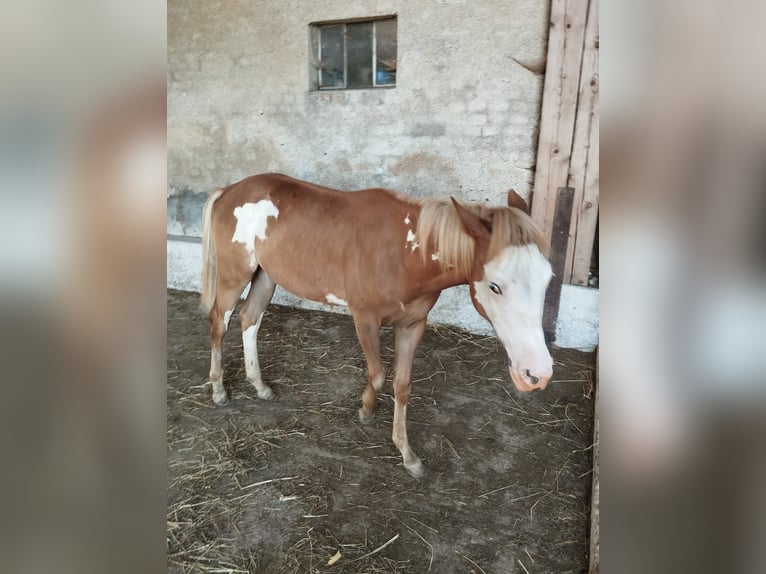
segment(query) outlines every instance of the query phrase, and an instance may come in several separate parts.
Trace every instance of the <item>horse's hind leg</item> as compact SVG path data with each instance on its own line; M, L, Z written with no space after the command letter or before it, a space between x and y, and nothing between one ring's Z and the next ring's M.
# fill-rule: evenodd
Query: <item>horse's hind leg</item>
M362 406L359 410L359 418L362 423L367 424L373 420L377 392L381 391L385 378L385 372L380 357L380 322L376 317L359 314L354 314L355 327L358 338L367 362L368 372L368 382L362 396Z
M250 291L240 311L245 362L246 376L248 381L255 387L258 397L262 399L270 399L274 396L271 388L263 382L257 352L257 336L264 312L271 300L274 293L276 284L263 269L259 269L252 281Z
M244 283L239 288L223 285L220 279L216 290L216 297L209 315L211 338L211 357L210 378L213 400L218 406L228 403L228 397L223 384L222 351L222 345L223 337L227 331L230 318L244 288Z

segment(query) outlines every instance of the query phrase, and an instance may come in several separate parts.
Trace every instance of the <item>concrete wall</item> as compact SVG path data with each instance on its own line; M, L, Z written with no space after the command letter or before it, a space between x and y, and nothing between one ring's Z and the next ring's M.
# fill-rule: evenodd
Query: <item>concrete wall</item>
M259 172L276 171L343 189L383 186L419 196L447 194L493 204L502 203L504 191L511 187L528 197L533 174L543 76L526 68L542 69L546 54L548 0L423 0L327 1L282 0L195 2L168 0L168 231L172 234L198 236L201 205L210 190ZM398 16L398 66L396 88L332 91L309 90L309 24L314 21L392 15Z

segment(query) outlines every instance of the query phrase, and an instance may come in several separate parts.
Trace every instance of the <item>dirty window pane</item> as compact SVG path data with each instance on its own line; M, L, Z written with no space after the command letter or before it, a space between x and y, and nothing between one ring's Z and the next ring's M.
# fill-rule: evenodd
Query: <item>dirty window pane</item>
M395 17L364 21L318 24L311 24L310 46L312 57L310 68L312 89L320 89L392 87L396 85L397 57L397 21Z
M320 36L319 87L344 87L344 25L334 25L321 27Z
M376 85L390 85L395 84L396 79L397 57L397 48L396 39L397 23L396 19L389 19L376 22L376 58L377 62Z
M372 34L373 24L370 22L350 24L347 27L347 62L348 76L347 87L351 88L372 87Z

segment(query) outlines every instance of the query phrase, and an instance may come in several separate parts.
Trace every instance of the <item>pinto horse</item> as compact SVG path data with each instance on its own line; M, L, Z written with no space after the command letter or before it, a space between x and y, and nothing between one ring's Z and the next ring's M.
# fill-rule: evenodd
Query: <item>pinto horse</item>
M359 417L364 424L372 421L377 394L384 384L385 372L381 362L379 332L383 325L392 323L395 334L394 417L392 439L402 454L404 467L415 477L423 475L423 465L408 444L406 417L414 352L425 330L427 316L443 289L469 283L473 306L490 322L507 353L511 379L520 392L545 388L552 375L552 360L544 341L541 319L545 292L552 274L546 241L527 213L527 205L514 191L509 191L507 208L461 204L453 198L418 200L383 188L343 192L276 174L260 174L213 192L205 204L203 219L203 264L201 305L209 314L212 341L210 379L215 404L229 402L222 381L222 339L233 311L247 284L251 286L240 312L247 378L261 399L272 399L272 390L262 380L257 351L257 336L263 315L277 285L304 299L349 307L368 367L368 382L362 396Z

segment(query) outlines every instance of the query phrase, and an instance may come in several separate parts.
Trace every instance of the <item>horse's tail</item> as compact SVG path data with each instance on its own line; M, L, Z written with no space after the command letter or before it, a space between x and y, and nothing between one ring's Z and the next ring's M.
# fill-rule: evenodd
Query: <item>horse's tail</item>
M202 273L200 306L206 312L210 312L214 303L216 296L217 270L217 261L212 226L212 213L214 204L223 192L222 188L211 193L204 206L203 213L202 252Z

